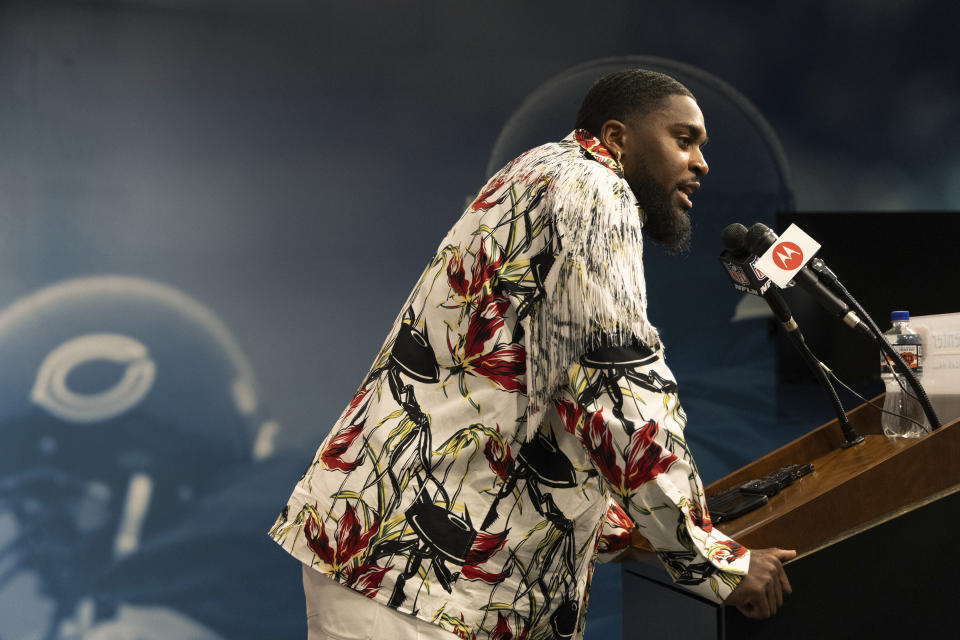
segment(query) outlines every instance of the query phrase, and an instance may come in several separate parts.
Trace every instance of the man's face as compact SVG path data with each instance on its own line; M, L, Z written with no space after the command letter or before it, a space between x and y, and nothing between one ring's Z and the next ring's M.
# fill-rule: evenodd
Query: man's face
M647 218L644 227L645 234L672 252L682 252L689 248L691 225L688 211L692 208L692 196L699 187L699 178L709 171L701 149L707 140L703 115L695 101L684 95L667 96L659 108L647 114L636 116L628 121L620 143L624 175Z

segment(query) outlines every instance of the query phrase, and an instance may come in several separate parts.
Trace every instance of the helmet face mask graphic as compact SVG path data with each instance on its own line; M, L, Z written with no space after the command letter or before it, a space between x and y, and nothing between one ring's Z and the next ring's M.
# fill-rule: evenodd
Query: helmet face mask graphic
M276 424L260 418L253 370L224 324L203 304L166 285L139 278L100 276L67 281L33 292L0 312L0 405L0 558L0 613L16 606L21 618L36 617L32 633L75 615L89 597L97 580L114 562L133 553L182 519L225 472L270 454L269 442L257 434L275 431ZM14 603L22 600L23 585L33 583L37 602L25 611ZM13 620L0 623L0 637L14 637Z

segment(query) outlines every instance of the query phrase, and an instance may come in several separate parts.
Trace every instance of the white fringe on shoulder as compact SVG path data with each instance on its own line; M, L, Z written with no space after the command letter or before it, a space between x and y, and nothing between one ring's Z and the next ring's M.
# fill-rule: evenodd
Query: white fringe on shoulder
M526 431L528 440L535 433L555 391L566 385L569 368L598 343L600 335L605 334L614 344L638 339L649 345L659 343L659 336L647 317L640 210L628 185L607 167L578 153L568 155L547 170L552 174L544 202L545 211L555 217L555 228L560 241L560 252L545 282L545 296L527 321L527 381L529 400Z

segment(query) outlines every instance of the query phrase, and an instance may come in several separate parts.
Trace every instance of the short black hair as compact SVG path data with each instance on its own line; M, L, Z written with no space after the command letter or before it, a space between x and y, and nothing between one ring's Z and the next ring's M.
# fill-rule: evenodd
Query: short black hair
M693 94L681 83L668 75L650 70L634 68L614 72L601 77L590 89L584 99L577 116L575 128L588 130L593 136L599 136L603 123L612 119L623 121L634 115L644 115L654 110L661 105L664 99L672 95L682 95L694 98Z

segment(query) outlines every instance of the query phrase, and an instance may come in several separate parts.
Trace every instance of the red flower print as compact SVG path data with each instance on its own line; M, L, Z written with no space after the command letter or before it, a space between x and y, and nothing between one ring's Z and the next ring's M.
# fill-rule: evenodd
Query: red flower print
M630 448L624 480L626 489L633 491L667 470L677 459L676 455L669 453L665 454L664 449L654 440L660 428L655 421L651 420L631 435Z
M331 549L323 521L317 523L312 514L308 513L304 528L304 532L309 546L322 560L333 567L335 571L340 571L349 560L366 549L370 540L379 530L379 517L375 518L369 529L361 534L361 526L355 510L352 504L348 503L345 513L340 519L337 525L336 538L336 551Z
M451 633L464 640L476 640L476 636L471 630L465 621L462 611L459 618L441 612L439 616L442 621L451 627L449 630Z
M357 392L353 399L350 402L345 413L345 417L349 416L362 402L371 389L367 387L361 387Z
M574 135L574 140L593 155L604 157L612 160L613 157L607 148L596 138L587 131L583 129L577 129Z
M446 273L452 290L465 299L469 297L469 282L466 277L462 259L459 255L454 255L451 259L447 266Z
M700 504L696 502L692 502L689 507L689 515L694 524L706 532L711 532L713 527L711 519L705 507L701 508Z
M709 559L715 562L726 562L730 565L736 560L744 556L748 550L745 547L731 540L727 541L714 544L710 547L707 554Z
M394 566L380 567L375 564L364 564L353 568L348 571L348 578L344 585L350 587L358 591L368 598L372 598L376 597L383 579L386 574Z
M480 580L489 584L497 584L511 574L509 569L499 573L490 573L479 567L485 563L505 545L509 529L496 534L487 533L482 531L478 532L466 556L461 572L462 577L468 580Z
M525 350L523 346L518 344L497 345L494 351L479 355L474 361L474 372L487 378L502 388L508 391L515 391L526 392L526 385L518 379L525 373Z
M308 545L318 557L322 559L325 563L332 566L335 560L333 550L330 546L323 522L319 522L314 518L312 514L308 513L303 529Z
M370 539L376 534L379 528L379 516L376 517L368 530L362 534L360 523L352 504L348 503L345 513L338 523L336 539L337 539L337 565L341 566L358 553L366 549Z
M655 440L659 428L656 422L651 420L631 435L626 460L626 472L619 466L618 461L622 459L614 448L611 433L604 423L601 409L590 417L586 427L582 433L581 439L599 471L611 484L618 495L629 496L638 488L669 468L678 459L673 453L665 454L662 448Z
M486 245L481 243L480 249L475 260L472 273L472 279L469 291L471 297L478 295L481 291L488 287L490 282L493 277L503 264L503 257L491 262L489 260L486 250Z
M561 419L567 431L571 433L576 433L576 429L582 419L584 412L581 406L562 400L557 400L554 404Z
M629 534L625 532L621 532L616 534L605 534L600 536L597 549L599 553L603 553L607 554L620 552L625 549L630 545L631 539Z
M504 177L499 176L487 185L470 206L471 211L486 210L497 204L497 200L492 201L488 201L491 196L501 189L505 181Z
M633 529L635 524L618 503L611 503L608 507L606 518L611 525L629 531Z
M496 626L489 636L490 640L513 640L513 634L506 617L502 613L498 612L498 620Z
M586 426L581 435L581 440L601 474L616 488L621 487L623 473L617 462L617 455L612 442L612 436L604 423L603 413L601 409L590 416Z
M485 344L504 323L503 315L509 306L508 298L484 295L479 302L477 309L471 317L465 339L464 359L469 360L483 353L483 348Z
M526 385L519 378L525 374L525 350L522 345L514 343L497 343L487 350L486 345L504 325L503 315L509 306L509 299L484 293L478 303L478 307L471 317L468 326L466 335L460 337L456 344L451 344L448 337L448 348L455 363L451 370L452 374L463 375L467 374L484 376L505 390L526 392Z
M485 244L481 244L480 248L475 257L470 280L466 278L462 257L456 254L451 258L446 270L448 281L452 290L463 299L465 305L471 304L478 295L486 291L489 296L489 283L503 263L503 258L491 262L487 253Z
M492 470L502 479L506 479L509 475L513 468L514 462L509 445L504 442L501 436L496 437L490 436L484 448L484 453ZM498 424L497 429L498 435L500 430Z
M618 504L612 502L608 507L603 530L608 532L600 536L598 548L600 552L611 553L619 551L628 547L630 543L630 531L634 528L634 523Z
M577 143L589 150L591 146L596 144L595 140L591 134L585 129L577 129L574 133L574 138Z
M363 429L365 419L358 424L344 426L328 442L321 454L321 460L326 468L349 472L358 467L363 461L363 452L352 462L348 462L342 459L343 456Z

